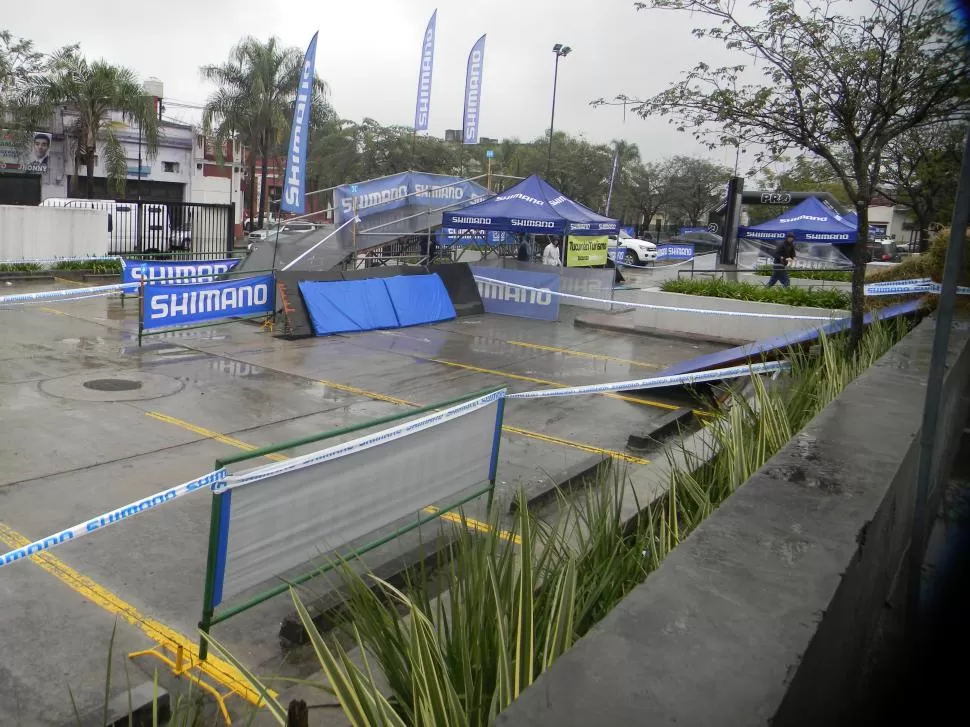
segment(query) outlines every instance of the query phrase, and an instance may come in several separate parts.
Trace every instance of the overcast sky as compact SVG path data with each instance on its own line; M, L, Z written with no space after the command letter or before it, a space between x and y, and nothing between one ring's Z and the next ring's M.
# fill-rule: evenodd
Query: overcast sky
M635 11L632 0L348 0L342 3L307 0L168 0L147 9L117 0L49 0L43 3L20 3L0 23L17 35L33 39L42 51L77 41L90 59L100 57L132 68L143 78L154 75L163 81L168 100L202 104L212 89L199 79L199 65L222 62L241 35L278 36L284 43L304 49L315 29L320 31L316 62L317 74L331 85L331 103L342 117L355 120L370 117L386 124L412 125L423 29L435 7L439 10L430 116L431 133L442 137L446 128L460 128L465 67L468 51L479 36L487 32L480 133L486 137L533 139L548 129L554 65L553 43L569 44L574 52L560 62L555 127L602 143L618 138L638 143L645 161L675 154L698 154L733 167L734 150L707 151L662 119L643 120L628 113L624 125L621 107L590 107L590 100L622 94L645 97L668 85L700 59L714 64L737 59L710 41L696 40L689 32L699 19L668 11ZM169 104L167 115L187 121L198 121L198 113Z

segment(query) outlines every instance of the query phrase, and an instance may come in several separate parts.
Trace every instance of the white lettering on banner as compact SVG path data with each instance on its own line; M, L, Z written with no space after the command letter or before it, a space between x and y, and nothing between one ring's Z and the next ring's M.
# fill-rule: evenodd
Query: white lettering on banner
M268 284L262 283L255 285L243 285L225 288L221 290L194 291L180 292L151 297L149 319L158 320L178 316L231 310L266 304L269 298Z
M545 289L527 289L497 282L477 281L481 297L494 300L544 306L552 305L552 291Z
M346 213L352 214L354 210L355 200L357 210L361 210L404 199L408 197L408 186L405 184L377 192L371 192L355 195L342 199L341 204Z
M534 205L540 206L544 205L544 202L525 194L519 193L497 196L494 201L505 201L517 199L527 202Z
M296 115L293 122L293 133L290 175L285 181L284 199L289 206L300 206L304 202L301 198L301 180L302 176L301 159L301 146L303 142L301 134L305 114L308 112L313 78L313 68L307 59L304 59L299 91L296 101Z
M415 196L419 197L436 199L463 200L466 191L459 185L453 185L441 187L436 187L432 185L415 184Z
M473 224L490 225L492 222L491 218L483 217L474 217L454 216L451 221L454 223L463 224Z
M591 230L591 225L587 223L583 223L581 224L572 224L570 229L574 231L583 230Z
M469 139L478 140L478 117L480 97L480 90L482 67L482 51L476 48L472 53L470 61L470 70L468 78L468 89L466 101L465 122L465 129L464 134L466 143L470 143Z
M233 267L227 263L206 263L194 265L156 266L147 264L132 266L132 277L138 281L144 280L145 282L168 280L188 279L192 283L202 283L213 282L215 277L226 273Z
M782 224L787 224L802 221L813 221L824 222L829 221L827 217L814 216L810 215L799 215L799 216L788 218L779 218L778 222Z
M429 114L432 71L432 62L434 46L434 29L429 26L426 32L423 49L419 84L418 107L418 127L427 128Z
M556 224L552 221L533 220L511 219L510 222L513 226L523 227L546 228L555 228Z
M833 240L848 241L850 237L849 233L809 233L805 235L805 240Z
M561 195L550 201L550 205L555 207L562 203L566 201L567 197Z

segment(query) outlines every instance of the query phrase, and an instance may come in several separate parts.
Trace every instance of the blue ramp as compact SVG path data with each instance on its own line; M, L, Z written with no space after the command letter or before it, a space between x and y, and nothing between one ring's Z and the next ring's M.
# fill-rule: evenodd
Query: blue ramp
M322 282L302 281L298 284L315 333L319 336L386 328L396 328L400 325L383 279L367 279L368 280Z
M380 281L385 285L398 320L401 327L425 324L454 319L457 315L444 283L437 274L423 275L401 276L385 278Z

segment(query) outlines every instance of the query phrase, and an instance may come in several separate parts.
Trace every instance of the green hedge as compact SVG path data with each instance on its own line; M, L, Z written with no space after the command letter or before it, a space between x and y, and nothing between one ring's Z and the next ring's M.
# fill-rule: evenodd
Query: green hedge
M789 277L794 278L825 281L846 282L851 282L852 271L822 271L806 269L791 269L789 272ZM762 265L757 268L756 273L760 275L769 276L773 273L773 267L769 265Z
M120 260L72 260L68 261L52 261L46 264L30 263L10 263L0 264L0 273L11 273L16 272L29 273L47 271L82 271L94 274L120 274L122 269Z
M665 281L661 286L661 291L757 302L774 303L796 306L832 309L845 309L850 307L850 296L841 290L821 289L811 289L798 287L784 288L780 286L769 288L763 285L714 279L682 279Z

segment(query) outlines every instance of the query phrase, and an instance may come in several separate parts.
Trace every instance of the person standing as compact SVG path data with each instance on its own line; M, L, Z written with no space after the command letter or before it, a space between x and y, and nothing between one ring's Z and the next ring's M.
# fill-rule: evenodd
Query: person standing
M558 266L562 266L560 255L558 239L553 237L544 249L542 262L546 265Z
M530 257L529 246L527 240L523 238L518 248L517 255L517 260L520 262L530 262Z
M779 242L775 249L773 263L773 271L766 287L772 287L776 282L781 284L784 287L790 287L790 281L787 269L788 265L795 260L796 254L794 244L795 236L793 232L789 232L781 242Z

